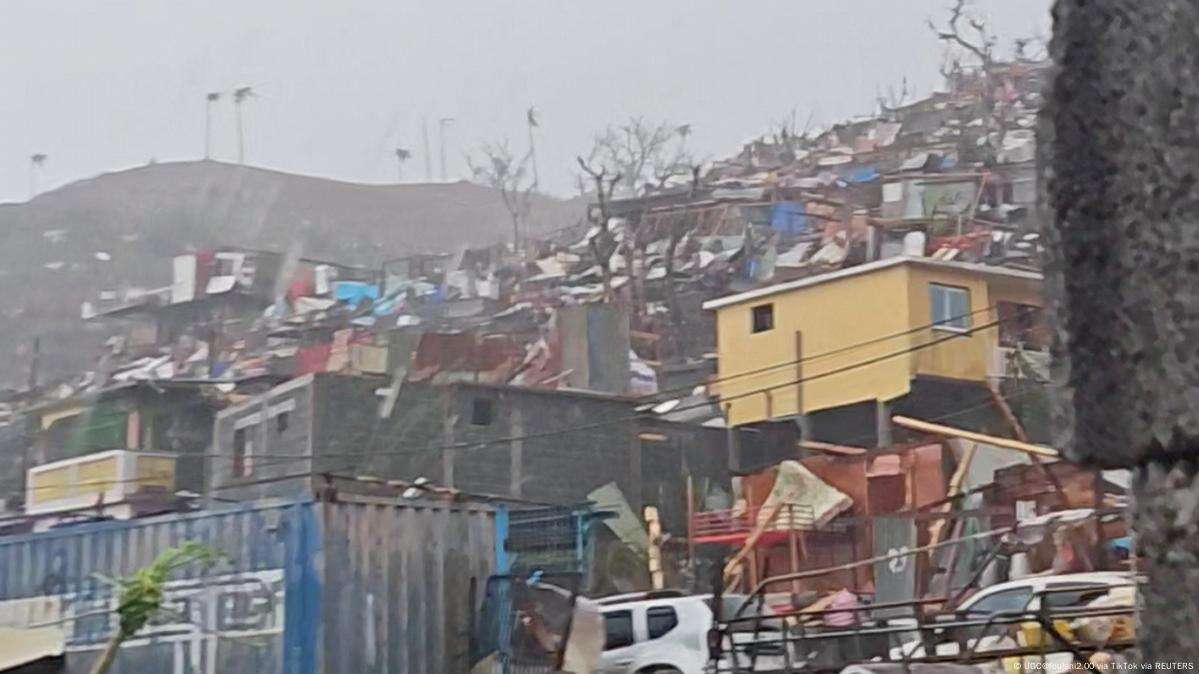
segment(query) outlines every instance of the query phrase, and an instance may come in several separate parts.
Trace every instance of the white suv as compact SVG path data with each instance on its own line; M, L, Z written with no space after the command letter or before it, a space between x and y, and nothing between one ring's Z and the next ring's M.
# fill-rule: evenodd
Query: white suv
M605 641L597 672L601 674L642 674L657 673L702 674L709 663L708 634L713 625L712 595L683 595L671 592L613 596L598 601L605 625ZM751 641L760 654L755 659L755 670L774 671L783 666L781 631L778 624L761 626L759 635L747 634L742 638L734 633L734 639L744 650ZM726 595L724 605L728 607L740 606L744 597Z
M1109 607L1132 607L1135 602L1133 588L1137 580L1135 575L1122 572L1089 572L1085 573L1031 576L990 586L976 593L961 604L953 613L965 619L984 620L997 613L1019 611L1036 612L1042 608L1042 596L1049 609L1081 608L1101 598L1107 598ZM961 643L969 643L979 652L1012 646L1006 629L993 629L976 640L983 628L977 627L963 630L948 629L950 639L936 647L936 655L943 656L958 655ZM925 657L925 648L918 634L909 641L891 650L890 659L899 660L908 657Z

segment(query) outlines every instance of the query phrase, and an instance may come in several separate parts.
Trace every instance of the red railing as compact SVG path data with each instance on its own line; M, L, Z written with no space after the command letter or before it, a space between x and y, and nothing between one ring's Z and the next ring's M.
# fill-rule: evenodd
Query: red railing
M770 516L768 510L763 508L751 508L698 512L693 514L690 523L690 534L696 542L723 540L730 540L749 535L759 523L761 518ZM811 505L783 504L773 522L767 527L766 531L808 530L815 529L815 520Z

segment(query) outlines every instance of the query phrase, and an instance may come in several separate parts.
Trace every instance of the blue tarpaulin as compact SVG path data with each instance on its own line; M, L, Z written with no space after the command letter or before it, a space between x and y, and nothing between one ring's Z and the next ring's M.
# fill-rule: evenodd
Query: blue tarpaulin
M854 169L848 176L843 176L851 183L862 183L871 182L880 178L880 175L875 166L862 166Z
M351 281L340 281L333 284L334 299L356 306L365 300L373 300L379 297L379 290L377 285Z
M775 230L790 234L800 234L807 230L805 207L802 202L783 201L775 204L772 209L771 216L771 227Z

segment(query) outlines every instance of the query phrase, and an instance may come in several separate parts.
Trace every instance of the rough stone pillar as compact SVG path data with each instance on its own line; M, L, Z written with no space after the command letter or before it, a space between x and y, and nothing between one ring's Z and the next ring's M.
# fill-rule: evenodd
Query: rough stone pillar
M1054 371L1057 441L1072 459L1100 467L1128 467L1134 470L1132 518L1139 550L1150 579L1139 632L1143 662L1192 662L1199 658L1199 323L1199 2L1171 0L1057 0L1051 53L1057 68L1048 91L1040 129L1048 293L1057 321Z

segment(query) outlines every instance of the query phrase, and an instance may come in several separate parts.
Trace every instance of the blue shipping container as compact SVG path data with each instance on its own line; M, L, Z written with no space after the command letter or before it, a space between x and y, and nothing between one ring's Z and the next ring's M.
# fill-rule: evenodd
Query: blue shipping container
M0 626L61 625L67 636L67 671L85 673L115 626L115 600L111 587L96 576L122 577L149 563L159 552L188 540L200 540L230 555L230 560L209 571L191 567L171 577L163 616L122 646L113 674L214 674L232 672L259 674L438 674L468 670L470 626L488 576L493 572L496 546L493 510L343 495L337 502L264 502L211 511L78 526L45 533L0 538Z

